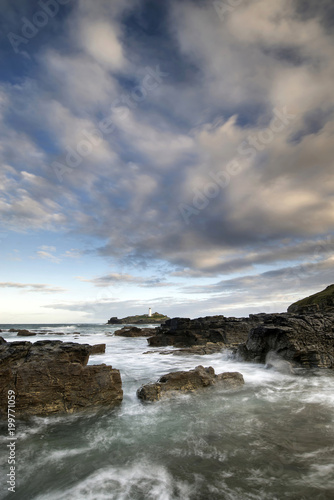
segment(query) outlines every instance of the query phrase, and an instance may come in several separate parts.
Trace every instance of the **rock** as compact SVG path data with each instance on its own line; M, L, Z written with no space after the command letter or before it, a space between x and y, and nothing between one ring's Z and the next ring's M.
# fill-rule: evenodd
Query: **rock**
M297 365L309 368L334 368L334 314L326 313L303 315L284 313L279 314L271 314L265 316L261 325L252 329L246 342L238 347L238 353L243 360L255 362L265 363L268 352L274 352L283 359Z
M116 336L133 337L151 336L152 334L153 329L152 328L148 328L128 327L123 327L122 329L118 330L114 333Z
M8 342L2 337L0 337L0 345L6 344Z
M119 371L103 364L99 365L87 365L90 353L91 345L68 342L43 340L33 343L26 341L10 342L0 345L0 375L2 383L0 389L0 411L3 415L7 415L7 393L9 389L15 390L16 402L16 417L35 415L48 415L61 412L70 413L86 408L105 406L110 407L122 401L123 396L121 379Z
M205 368L201 365L190 371L182 371L174 372L164 375L155 383L144 385L138 389L137 394L138 398L144 401L155 401L159 400L163 397L171 396L176 394L183 393L192 392L196 390L215 385L219 385L225 389L234 389L240 387L245 383L243 377L239 372L231 373L223 373L216 376L213 367Z
M96 354L104 354L106 349L106 344L95 344L97 345L90 346L90 353L91 355Z
M18 332L18 329L11 328L10 330L9 328L9 332Z
M194 319L184 318L175 318L166 321L164 325L155 329L154 335L148 339L149 346L156 347L172 345L176 347L181 347L204 346L209 343L214 344L220 344L222 347L235 349L240 344L246 342L250 330L261 322L262 315L252 315L248 318L239 318L219 316L212 316Z
M330 312L334 313L334 283L322 291L300 300L290 305L288 309L288 313L311 314L321 312Z
M122 324L122 320L121 320L116 317L112 317L108 320L107 324Z
M17 336L35 336L36 334L35 332L31 332L27 330L23 329L22 330L18 330Z

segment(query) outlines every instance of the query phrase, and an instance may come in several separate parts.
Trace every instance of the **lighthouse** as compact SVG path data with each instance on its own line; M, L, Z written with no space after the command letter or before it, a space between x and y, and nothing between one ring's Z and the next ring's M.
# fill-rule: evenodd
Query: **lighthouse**
M152 316L152 312L150 307L149 309L148 316L151 317Z

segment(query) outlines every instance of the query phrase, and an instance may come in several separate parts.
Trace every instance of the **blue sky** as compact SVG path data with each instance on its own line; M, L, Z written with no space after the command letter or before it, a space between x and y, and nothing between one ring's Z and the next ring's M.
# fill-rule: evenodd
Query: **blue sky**
M92 322L146 312L149 307L172 316L195 316L220 314L240 316L262 311L284 311L291 302L333 283L334 211L333 195L334 103L333 84L334 70L333 5L331 1L291 0L228 0L224 1L167 0L163 2L143 0L6 0L1 2L0 77L0 210L1 292L0 323Z

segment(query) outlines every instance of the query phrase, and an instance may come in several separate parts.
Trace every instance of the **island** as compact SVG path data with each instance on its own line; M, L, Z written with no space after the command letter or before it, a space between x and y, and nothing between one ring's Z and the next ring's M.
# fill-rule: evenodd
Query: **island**
M155 312L151 314L136 315L132 316L128 316L120 319L116 317L112 317L108 320L107 324L115 325L122 324L163 324L171 318L158 312Z

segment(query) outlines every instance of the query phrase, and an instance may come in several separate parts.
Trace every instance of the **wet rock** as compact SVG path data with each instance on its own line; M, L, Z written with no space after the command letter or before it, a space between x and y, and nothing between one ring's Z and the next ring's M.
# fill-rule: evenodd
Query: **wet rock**
M241 387L244 383L243 377L239 372L231 373L223 373L216 376L213 367L205 368L201 365L190 371L182 371L174 372L164 375L155 383L144 385L138 389L137 394L138 398L144 401L156 401L164 397L172 396L176 394L192 392L211 386L216 385L225 389L235 389Z
M23 330L18 330L17 335L18 336L36 336L36 333L35 332L31 332L25 329L21 329Z
M106 344L98 344L90 346L90 353L91 355L96 354L104 354L106 349Z
M0 337L0 345L6 344L8 342L2 337Z
M18 332L18 329L11 328L10 330L9 328L9 332L12 332L10 333L14 332Z
M118 330L113 333L117 336L132 337L136 337L151 336L152 334L152 330L154 329L148 328L128 327L123 327L122 329Z
M297 365L309 368L334 368L334 314L330 313L321 313L305 315L283 313L277 314L266 315L261 325L252 329L246 342L238 347L238 353L243 360L261 363L265 363L268 352L274 352L283 359Z
M7 412L7 393L9 389L15 390L16 400L16 416L43 415L49 415L61 412L72 413L84 408L104 406L112 406L122 401L123 396L121 379L119 371L103 364L99 365L87 365L92 345L68 342L43 340L33 343L26 341L10 342L0 345L0 375L1 379L0 396L0 413L5 416Z
M196 346L203 346L209 343L214 344L219 344L223 347L227 348L235 348L241 343L246 342L250 330L261 322L260 315L253 315L248 318L239 318L220 316L210 316L191 320L188 318L175 318L166 321L164 325L155 329L154 335L148 339L149 346L156 347L172 345L180 348Z

